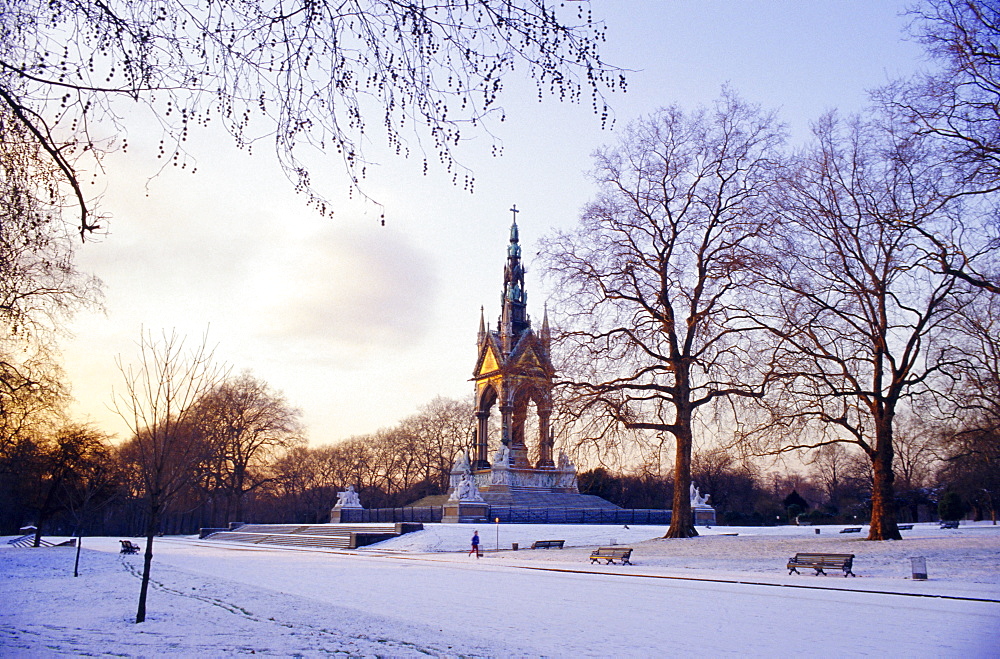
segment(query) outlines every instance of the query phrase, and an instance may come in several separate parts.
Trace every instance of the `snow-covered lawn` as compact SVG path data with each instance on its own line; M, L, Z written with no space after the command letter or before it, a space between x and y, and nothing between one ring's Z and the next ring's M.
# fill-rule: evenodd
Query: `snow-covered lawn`
M171 537L156 540L147 623L133 624L142 556L120 556L118 538L84 538L80 578L72 577L74 548L0 549L0 657L96 654L224 656L232 654L394 656L663 656L682 655L984 657L1000 655L1000 527L976 523L951 532L919 524L899 542L874 543L836 532L842 527L814 527L714 528L691 540L662 540L663 527L508 525L495 526L427 525L426 530L355 551L272 548ZM785 560L797 551L854 552L856 578L786 575ZM612 543L634 547L633 566L595 566L586 559L591 548ZM909 580L911 556L926 556L930 580L923 582ZM486 553L480 560L466 554L472 528L478 528ZM566 549L524 550L539 539L566 539Z

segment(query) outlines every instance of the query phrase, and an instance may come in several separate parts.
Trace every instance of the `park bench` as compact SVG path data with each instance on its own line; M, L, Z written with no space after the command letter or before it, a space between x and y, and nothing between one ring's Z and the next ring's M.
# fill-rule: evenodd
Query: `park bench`
M798 574L797 568L808 568L816 570L816 575L822 574L825 576L825 569L838 569L843 570L845 576L855 576L852 571L852 567L854 555L850 554L797 553L794 557L789 560L786 566L790 574L794 573Z
M942 521L940 528L943 529L957 529L959 526L959 521L955 520L953 521Z
M121 547L120 554L135 554L139 553L140 547L128 540L120 540Z
M842 533L860 533L861 529L861 527L846 527L839 532Z
M912 530L914 525L910 524L906 524L904 525L899 525L897 526L898 530L902 531L903 530Z
M546 549L554 547L562 549L564 545L565 541L563 540L539 540L532 543L531 549L545 548Z
M623 565L631 565L630 558L632 552L632 548L622 547L601 547L591 552L590 559L592 564L604 560L606 565L613 564L617 559Z

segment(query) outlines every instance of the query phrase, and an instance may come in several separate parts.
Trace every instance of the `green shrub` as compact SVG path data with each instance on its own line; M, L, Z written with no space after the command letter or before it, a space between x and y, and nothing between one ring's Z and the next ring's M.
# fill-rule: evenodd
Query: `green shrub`
M946 521L958 521L964 516L965 510L965 506L959 494L955 491L949 490L944 493L938 504L938 513L941 520Z

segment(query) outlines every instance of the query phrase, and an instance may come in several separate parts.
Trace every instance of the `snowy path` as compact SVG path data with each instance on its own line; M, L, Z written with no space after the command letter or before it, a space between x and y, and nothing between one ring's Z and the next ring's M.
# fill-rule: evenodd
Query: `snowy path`
M911 657L950 654L979 654L1000 647L1000 605L995 604L797 589L793 592L769 587L537 571L490 565L489 559L456 562L295 552L281 557L281 571L272 570L273 552L240 552L238 561L226 559L227 550L162 542L158 560L184 569L308 598L406 622L440 628L445 637L460 638L466 633L507 641L538 654L555 656L627 654L652 657L668 646L679 651L705 653L744 651L753 654L787 653L835 656L885 653L888 638L894 652ZM941 639L941 629L949 630L950 639ZM674 637L681 628L686 639Z
M1000 603L825 590L631 577L533 569L503 563L503 556L478 560L458 554L366 555L215 546L178 539L157 540L153 576L159 585L149 599L154 623L139 627L161 638L143 637L123 622L133 607L137 585L132 573L142 558L113 556L115 539L87 539L108 553L89 560L109 566L103 582L125 574L125 586L99 600L116 611L114 629L102 629L99 622L75 625L72 613L60 610L43 624L43 614L2 616L4 656L37 654L39 649L70 653L101 651L86 642L88 628L106 652L118 642L128 654L188 653L197 648L212 656L242 652L318 655L334 649L362 655L443 655L650 656L677 655L826 656L995 657L1000 644ZM883 580L802 578L800 584L870 587ZM555 552L527 567L582 567ZM0 579L0 595L9 601L15 584ZM39 645L26 640L32 632L46 639ZM58 583L73 587L78 580L62 578ZM60 633L74 640L59 641Z

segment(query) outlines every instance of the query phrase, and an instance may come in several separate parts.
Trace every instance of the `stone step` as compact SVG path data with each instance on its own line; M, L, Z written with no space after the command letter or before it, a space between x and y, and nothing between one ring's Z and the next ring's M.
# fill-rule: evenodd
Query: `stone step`
M373 523L369 524L320 524L316 525L274 524L246 524L235 530L242 533L266 533L289 534L318 535L348 535L352 532L359 533L395 533L396 529L394 524L382 524Z
M397 535L395 524L339 525L261 525L245 524L235 531L221 531L205 536L210 540L291 546L341 548L352 548L352 534L366 534L386 537L375 540L385 539ZM373 538L368 538L363 541L359 538L362 543L371 542Z
M490 505L537 509L590 509L617 510L621 508L595 495L587 495L572 493L545 493L518 491L513 491L508 494L504 493L482 493L483 497Z

